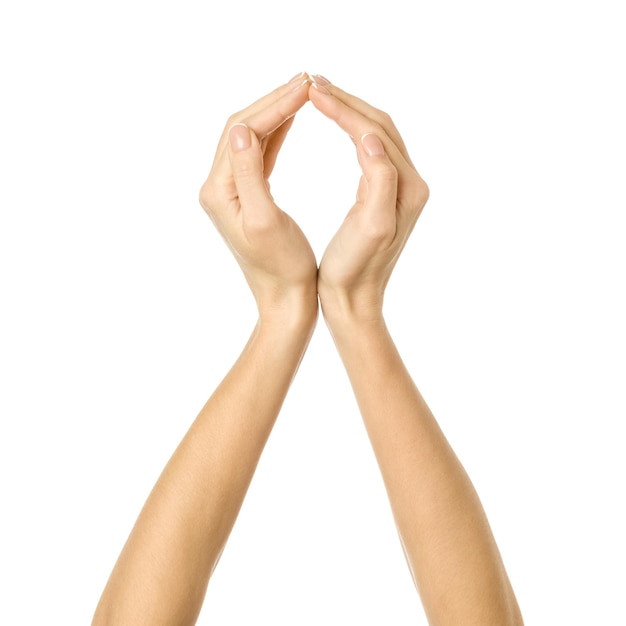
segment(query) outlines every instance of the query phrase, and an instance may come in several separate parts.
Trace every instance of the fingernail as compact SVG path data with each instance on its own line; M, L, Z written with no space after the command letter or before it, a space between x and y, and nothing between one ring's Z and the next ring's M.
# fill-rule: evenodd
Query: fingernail
M292 77L288 82L289 83L291 83L297 81L297 79L302 78L304 77L306 73L304 71L302 72L301 72Z
M361 143L364 149L368 156L381 156L385 154L384 147L380 139L375 135L371 133L365 133L361 138Z
M232 126L229 132L229 139L232 150L236 152L249 148L251 144L249 128L243 123L239 123Z
M292 92L297 90L309 83L309 79L308 75L305 74L307 73L303 73L303 77L299 82L295 79L299 77L297 77L293 79L289 82L293 83L293 86L290 91Z
M321 93L327 94L331 93L323 86L323 83L318 82L319 76L316 75L311 77L312 85L313 87ZM325 84L329 84L327 80Z
M331 84L330 81L323 76L318 74L317 74L312 77L315 82L320 85L323 86Z

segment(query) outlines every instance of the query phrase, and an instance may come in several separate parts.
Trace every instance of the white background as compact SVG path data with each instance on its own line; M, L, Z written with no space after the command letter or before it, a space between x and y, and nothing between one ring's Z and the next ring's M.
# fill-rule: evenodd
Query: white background
M243 347L256 317L253 304L238 268L196 200L226 118L302 70L317 73L392 114L432 195L389 285L386 310L389 325L410 370L470 475L483 501L528 625L624 624L624 512L625 330L625 26L617 1L342 2L321 0L307 7L287 2L83 2L4 1L0 10L0 527L0 624L87 624L115 560L153 483L189 424ZM383 488L350 389L324 325L321 321L268 445L209 592L199 624L426 624L395 534ZM271 182L275 198L298 221L319 255L354 198L358 176L353 146L340 130L308 106L299 114Z

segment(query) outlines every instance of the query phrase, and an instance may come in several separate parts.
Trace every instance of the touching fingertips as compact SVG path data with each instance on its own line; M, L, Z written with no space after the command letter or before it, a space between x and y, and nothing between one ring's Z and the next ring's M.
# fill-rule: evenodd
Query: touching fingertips
M229 140L231 148L235 152L241 151L250 147L251 143L250 132L247 126L241 122L232 126L229 132Z
M289 84L292 85L290 91L292 92L301 89L304 85L308 85L310 82L309 74L303 73L295 77L291 80Z
M291 78L288 82L289 83L300 82L300 80L304 80L306 76L308 79L306 72L302 71L297 74Z
M385 154L384 146L379 138L375 134L369 133L365 133L361 138L361 143L365 151L368 156L381 156Z
M319 75L313 75L311 78L312 86L319 92L324 94L328 94L330 93L324 85L331 84L328 80Z
M319 74L317 74L312 76L312 80L318 84L318 85L325 86L331 84L331 82L323 76Z

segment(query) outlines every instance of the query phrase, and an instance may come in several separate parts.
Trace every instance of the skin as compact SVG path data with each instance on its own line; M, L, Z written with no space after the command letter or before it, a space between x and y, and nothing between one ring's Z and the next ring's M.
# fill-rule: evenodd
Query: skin
M219 142L212 169L200 193L200 202L240 264L258 307L258 320L240 357L207 402L167 464L145 504L109 578L93 618L92 625L195 625L211 577L236 519L265 444L316 325L319 297L323 313L349 377L380 467L407 560L431 625L520 626L523 620L480 501L468 477L405 368L383 319L383 296L389 277L428 197L428 189L411 162L401 138L390 117L320 78L302 74L230 118ZM353 138L362 172L356 202L327 248L318 269L311 247L296 223L274 203L267 184L279 151L296 113L308 101Z
M396 262L429 196L428 188L415 169L398 132L388 115L329 84L309 90L312 104L356 140L357 155L363 172L354 206L326 250L319 267L318 289L324 317L348 374L383 477L405 554L430 625L517 626L523 624L519 608L482 506L470 480L407 371L386 326L383 314L383 294Z
M303 79L281 87L231 118L218 145L212 170L200 193L200 202L239 262L257 303L258 320L238 360L210 398L169 461L144 506L110 576L93 618L93 625L194 625L201 608L208 582L231 531L263 449L310 338L317 319L316 262L311 248L295 222L274 204L266 182L294 115L308 99L308 82ZM249 147L235 151L245 142Z

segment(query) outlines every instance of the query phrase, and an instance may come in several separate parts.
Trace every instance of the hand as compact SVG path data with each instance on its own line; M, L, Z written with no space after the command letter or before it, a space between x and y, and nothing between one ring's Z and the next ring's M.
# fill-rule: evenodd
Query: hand
M346 316L371 320L381 319L384 291L396 262L428 198L429 189L413 165L398 131L388 115L363 101L339 89L320 77L314 77L309 92L309 98L315 107L345 130L356 144L357 155L363 174L360 180L356 201L322 257L318 275L318 289L326 322Z
M317 311L316 279L317 267L314 254L308 241L292 218L276 206L270 193L268 180L283 142L297 112L308 99L309 77L303 73L230 118L218 145L215 159L210 173L200 192L200 202L220 232L242 269L255 298L262 318L279 312L288 312L295 306L308 312Z

